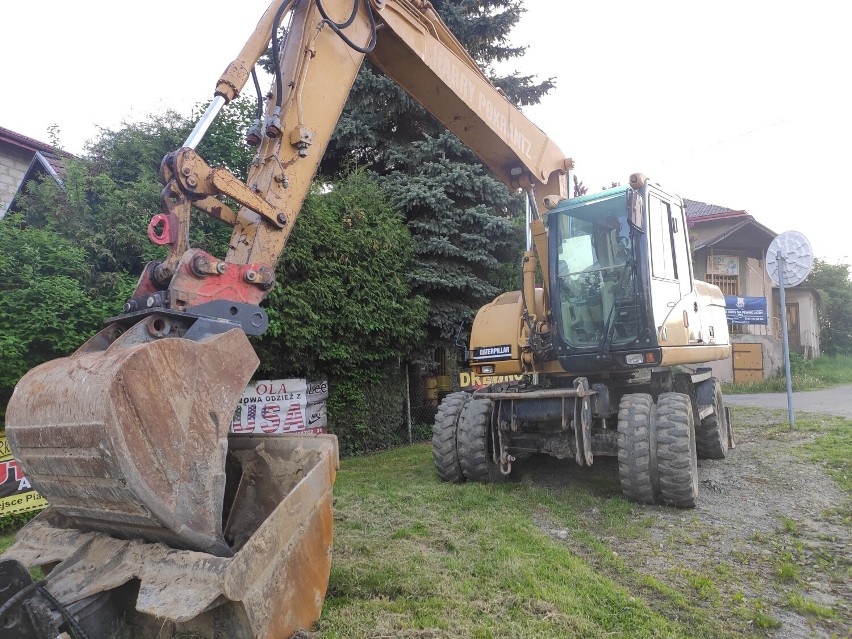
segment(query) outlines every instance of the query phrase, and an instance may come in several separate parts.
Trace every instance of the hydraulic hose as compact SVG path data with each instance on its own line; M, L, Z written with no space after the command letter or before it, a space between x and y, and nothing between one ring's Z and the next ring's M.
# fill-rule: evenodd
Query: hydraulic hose
M64 606L44 587L40 586L38 589L39 594L46 598L62 615L73 629L78 639L89 639L89 635L86 633L72 613Z
M283 95L284 89L280 66L279 57L280 49L278 37L278 32L282 18L287 9L293 4L294 0L285 0L279 8L274 18L271 37L272 47L273 64L276 87L276 99L275 106L280 108L283 103Z
M338 23L331 19L326 12L322 4L322 0L315 0L315 3L324 21L350 48L361 53L367 54L373 51L376 45L377 39L377 30L374 14L368 0L362 0L370 21L371 37L369 44L365 47L362 47L356 44L344 34L344 29L353 22L357 13L359 0L354 0L353 7L353 12L349 19L343 23Z
M263 98L261 89L255 68L252 68L251 75L256 92L257 100L257 112L256 117L258 121L261 121L263 117Z
M325 10L321 0L316 0L316 4L323 18L327 23L336 27L339 29L346 29L353 23L357 15L358 9L358 0L354 0L352 12L350 16L345 22L341 23L334 22L328 15Z

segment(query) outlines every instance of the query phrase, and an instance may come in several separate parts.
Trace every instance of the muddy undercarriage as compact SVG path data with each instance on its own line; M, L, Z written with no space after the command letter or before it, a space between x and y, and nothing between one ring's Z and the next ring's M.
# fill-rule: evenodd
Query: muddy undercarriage
M562 459L574 459L579 466L591 466L597 456L618 457L620 478L625 497L643 503L663 503L679 507L694 507L698 495L697 457L721 459L733 445L728 417L722 402L720 385L707 368L691 372L655 371L645 378L621 377L593 378L579 377L554 388L524 384L491 386L469 393L456 393L444 399L433 429L433 452L440 477L448 481L493 481L510 476L513 462L539 453Z

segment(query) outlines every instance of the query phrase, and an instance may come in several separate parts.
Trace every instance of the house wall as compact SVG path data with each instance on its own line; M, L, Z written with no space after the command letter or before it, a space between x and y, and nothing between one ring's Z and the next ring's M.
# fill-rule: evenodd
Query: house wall
M771 377L776 374L782 369L784 364L783 355L783 346L781 341L771 336L749 335L737 335L737 343L758 343L762 345L763 370L764 379Z
M34 156L34 152L24 150L9 144L0 143L0 217L5 213L19 187Z
M738 271L738 289L740 295L752 297L765 297L768 301L767 315L770 328L780 320L776 307L771 303L773 283L766 270L765 261L749 257L746 252L738 251L712 251L704 249L694 254L694 271L696 279L707 280L707 264L708 258L711 254L722 255L734 255L739 258ZM764 334L772 328L763 330Z
M783 368L783 347L781 341L771 336L742 334L732 336L732 343L758 343L762 345L762 355L763 375L764 379L771 377ZM734 378L733 365L733 354L730 358L699 365L711 368L714 377L724 382L732 382Z
M802 354L807 358L814 358L819 356L821 352L819 337L819 324L816 295L811 289L793 288L785 289L785 301L789 304L798 303L800 328L799 334L802 347ZM772 309L777 314L780 307L780 291L775 287L772 292Z
M764 261L748 257L746 252L738 251L711 251L706 248L693 254L695 279L707 280L707 266L708 258L711 254L720 255L732 255L738 257L738 275L739 293L744 296L767 297L772 286L771 281L766 271Z
M716 221L703 221L699 224L693 224L689 229L689 233L690 239L693 244L697 245L716 237L726 230L731 227L732 223L730 219L724 219Z
M765 260L749 257L746 251L713 251L706 249L694 253L694 270L696 278L707 280L707 263L709 255L734 255L738 257L738 284L739 294L743 296L767 298L767 325L738 326L738 332L731 335L731 343L760 343L762 347L764 378L772 377L783 365L783 350L780 338L780 316L778 315L777 302L773 302L773 285L766 269ZM723 381L733 381L733 356L728 359L705 364L713 370L714 376ZM700 225L701 235L700 241L707 237L715 237L729 227L730 220L715 225L708 233L704 228L705 224ZM804 315L804 303L799 314Z

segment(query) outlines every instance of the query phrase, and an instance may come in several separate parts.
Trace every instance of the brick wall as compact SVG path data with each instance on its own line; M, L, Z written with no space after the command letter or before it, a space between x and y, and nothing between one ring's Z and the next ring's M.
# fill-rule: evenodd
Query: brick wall
M0 143L0 214L5 213L13 197L17 191L32 160L34 153L20 149L10 145Z

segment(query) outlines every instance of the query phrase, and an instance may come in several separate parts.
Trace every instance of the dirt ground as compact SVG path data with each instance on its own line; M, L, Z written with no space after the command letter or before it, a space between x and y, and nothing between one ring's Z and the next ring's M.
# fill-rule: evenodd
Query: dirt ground
M690 600L700 599L717 618L731 617L731 627L748 633L782 639L852 637L852 499L838 488L820 465L807 459L800 446L815 437L815 433L786 430L786 412L764 408L733 408L736 447L725 461L699 461L700 498L696 509L684 510L654 506L635 506L635 516L645 522L648 533L631 540L603 533L608 546L624 559L627 565L685 594ZM604 458L588 470L558 463L524 468L521 481L583 483L617 473L617 462ZM566 532L543 527L556 538L566 539Z

